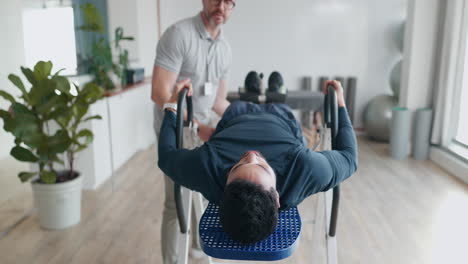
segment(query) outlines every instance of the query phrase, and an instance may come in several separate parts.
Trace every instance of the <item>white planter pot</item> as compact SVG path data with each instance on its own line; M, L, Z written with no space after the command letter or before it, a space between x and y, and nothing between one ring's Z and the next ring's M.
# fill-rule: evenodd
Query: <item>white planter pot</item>
M39 210L40 226L47 229L63 229L74 225L80 222L81 214L81 198L82 176L79 176L71 181L54 184L31 183L33 191L35 205Z

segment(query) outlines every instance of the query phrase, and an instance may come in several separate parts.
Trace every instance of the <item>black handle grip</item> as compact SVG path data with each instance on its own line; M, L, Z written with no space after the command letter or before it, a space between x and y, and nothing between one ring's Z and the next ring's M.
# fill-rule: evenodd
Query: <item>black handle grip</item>
M338 109L337 98L336 93L332 85L328 85L327 90L327 94L325 95L324 110L324 117L325 125L329 128L331 129L332 137L332 149L336 149L336 138L338 131Z
M178 102L176 122L176 143L177 149L183 149L183 131L184 126L191 126L193 115L192 96L187 96L188 88L184 88L184 89L180 91L178 98ZM174 192L177 214L178 219L181 232L186 234L188 227L187 229L187 224L186 217L184 214L184 210L182 200L181 190L180 185L174 183ZM184 122L184 103L184 98L186 99L187 105L187 120L188 121Z
M178 98L178 102L176 122L176 145L178 149L182 149L183 147L183 129L184 125L186 126L190 126L192 122L193 114L192 98L191 96L187 96L188 90L188 88L184 88L184 89L180 91ZM188 121L184 122L184 106L184 98L186 99L187 105L187 120Z

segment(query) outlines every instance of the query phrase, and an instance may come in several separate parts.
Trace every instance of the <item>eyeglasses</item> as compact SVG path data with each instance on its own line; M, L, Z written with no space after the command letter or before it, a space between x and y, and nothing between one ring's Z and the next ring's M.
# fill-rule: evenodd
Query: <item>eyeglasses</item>
M228 10L229 8L229 10L234 8L235 6L235 1L231 0L211 0L211 4L216 5L216 6L220 4L222 2L224 2L224 6L225 5Z

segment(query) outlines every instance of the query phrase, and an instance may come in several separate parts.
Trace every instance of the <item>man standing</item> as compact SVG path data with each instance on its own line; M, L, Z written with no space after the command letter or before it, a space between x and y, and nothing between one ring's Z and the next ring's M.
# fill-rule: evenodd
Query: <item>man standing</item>
M175 85L186 82L191 82L193 86L193 107L195 125L198 125L198 135L203 141L207 141L214 132L214 119L213 111L221 117L229 104L227 100L227 80L230 70L232 58L231 49L224 37L221 27L229 18L235 6L235 0L202 0L203 10L195 16L178 22L169 27L164 33L158 43L152 82L152 99L156 104L154 111L154 128L158 138L164 115L162 110L172 95ZM161 231L161 240L163 260L163 264L176 263L177 259L177 237L179 233L173 190L174 183L169 177L165 176L165 198ZM202 143L198 138L191 140L191 146L184 147L192 148Z

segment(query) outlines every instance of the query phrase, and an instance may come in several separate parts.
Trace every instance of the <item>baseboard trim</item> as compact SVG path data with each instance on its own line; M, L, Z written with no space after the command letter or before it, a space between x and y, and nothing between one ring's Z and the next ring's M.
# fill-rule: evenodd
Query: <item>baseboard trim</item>
M430 159L445 170L457 177L467 184L468 184L468 164L465 160L460 157L449 151L439 147L434 146L430 148Z

